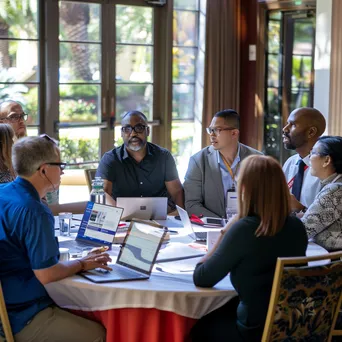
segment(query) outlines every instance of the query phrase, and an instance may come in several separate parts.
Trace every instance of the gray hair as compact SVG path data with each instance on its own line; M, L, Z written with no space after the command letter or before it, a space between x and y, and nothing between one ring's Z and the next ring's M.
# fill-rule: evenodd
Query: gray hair
M19 176L29 177L33 175L43 163L55 162L59 156L59 150L56 144L51 140L47 139L43 137L24 137L19 140L13 145L12 150L12 159L13 167L16 172Z

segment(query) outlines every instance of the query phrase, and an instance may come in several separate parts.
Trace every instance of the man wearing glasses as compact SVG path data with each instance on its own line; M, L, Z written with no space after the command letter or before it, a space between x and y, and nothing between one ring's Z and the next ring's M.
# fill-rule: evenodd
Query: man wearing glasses
M226 109L215 114L207 131L210 136L211 145L203 149L190 158L189 164L184 183L185 197L185 205L186 209L189 214L202 215L206 217L215 217L226 218L227 193L231 191L235 192L239 167L242 160L252 154L262 154L262 153L248 146L239 143L239 114L234 110L230 109Z
M59 261L59 250L54 231L54 218L49 208L41 203L40 198L45 196L48 191L56 190L59 186L65 165L60 159L60 153L57 145L48 137L24 137L14 144L13 151L13 166L18 176L14 182L0 185L0 277L10 322L16 342L29 341L61 341L98 342L105 341L106 330L99 324L74 315L57 307L49 296L45 288L48 283L60 280L84 270L90 270L98 267L108 269L107 262L112 261L107 254L91 254L79 260L65 261ZM0 341L2 330L0 324Z
M147 142L147 138L150 132L145 115L138 111L132 111L125 114L122 120L122 126L121 133L124 143L123 145L104 154L97 169L96 176L100 176L104 181L104 189L106 193L106 203L116 205L116 197L171 197L173 203L170 205L172 209L174 203L184 208L183 189L179 179L174 159L169 151L157 145Z
M26 126L25 121L27 120L28 116L23 110L22 106L17 102L11 100L7 100L0 104L0 123L7 123L11 125L14 131L17 138L21 138L27 135Z

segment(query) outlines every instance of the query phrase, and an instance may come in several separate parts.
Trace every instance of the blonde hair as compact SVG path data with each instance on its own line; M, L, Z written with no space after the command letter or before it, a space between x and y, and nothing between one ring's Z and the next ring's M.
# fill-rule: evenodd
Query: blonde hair
M13 139L15 135L14 131L10 125L8 124L0 123L0 169L8 169L12 176L15 176L15 174L12 163L12 158L11 156L12 152Z
M289 191L284 174L280 165L276 160L269 156L253 155L243 160L239 174L238 181L238 196L239 206L238 219L251 215L255 215L259 217L261 221L259 226L255 232L256 236L272 236L278 233L282 228L286 219L290 213L290 196Z

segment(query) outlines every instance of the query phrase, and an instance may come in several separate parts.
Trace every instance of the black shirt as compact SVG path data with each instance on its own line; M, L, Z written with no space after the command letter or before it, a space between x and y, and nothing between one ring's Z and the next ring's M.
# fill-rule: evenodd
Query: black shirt
M96 175L111 182L112 182L112 197L116 200L117 197L168 197L165 182L172 181L178 179L178 173L174 159L169 151L157 145L151 143L147 143L147 151L146 155L142 161L138 163L128 154L124 145L105 153L100 162Z
M308 242L307 235L303 223L296 217L288 217L282 229L274 236L266 236L256 237L255 232L261 221L257 216L248 216L235 223L224 236L220 244L212 256L205 262L197 265L194 274L194 282L196 286L207 287L212 287L226 276L230 272L231 281L240 298L240 303L237 312L238 325L244 327L259 327L262 332L267 313L277 258L286 257L305 256Z

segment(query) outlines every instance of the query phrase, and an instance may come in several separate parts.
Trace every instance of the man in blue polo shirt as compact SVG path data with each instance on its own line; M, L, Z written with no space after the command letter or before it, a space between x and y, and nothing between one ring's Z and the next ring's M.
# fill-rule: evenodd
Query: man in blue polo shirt
M65 262L59 262L59 253L58 244L54 235L54 218L49 208L41 203L40 198L44 197L47 191L58 189L65 164L60 161L60 154L58 148L53 141L45 137L27 137L20 140L13 146L13 166L18 176L15 181L0 186L0 279L12 330L16 341L80 341L105 341L105 329L99 324L74 315L58 308L47 294L44 285L67 277L82 271L98 267L107 268L106 263L111 260L107 254L90 255L82 259ZM0 336L3 335L0 324Z
M174 204L184 208L184 195L183 188L179 179L174 159L169 151L157 145L147 142L147 138L150 132L147 122L147 117L142 113L137 111L133 111L125 114L122 120L122 131L121 135L124 141L123 145L104 154L95 175L104 178L104 189L107 194L106 199L108 204L116 205L116 197L171 197L171 209Z

